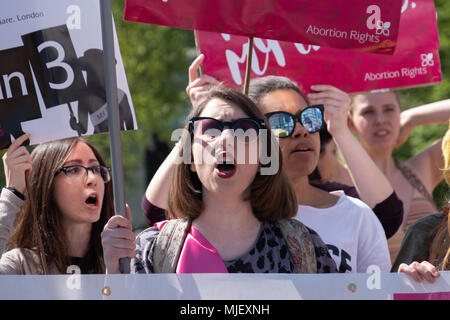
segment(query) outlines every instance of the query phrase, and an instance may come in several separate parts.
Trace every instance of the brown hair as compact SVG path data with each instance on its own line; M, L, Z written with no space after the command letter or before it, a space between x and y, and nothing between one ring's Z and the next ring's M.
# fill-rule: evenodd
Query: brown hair
M443 207L443 219L436 229L435 235L430 248L429 261L442 270L450 270L450 221L449 217L450 205L450 201ZM450 127L442 140L442 153L444 157L444 177L448 185L450 185Z
M268 137L267 142L267 147L268 153L277 152L279 164L279 170L273 175L261 175L258 171L246 194L250 195L244 199L250 201L255 217L262 221L275 221L295 217L298 207L296 195L292 187L282 169L282 165L281 152L276 141L268 129L267 132ZM200 215L204 208L202 198L202 185L196 173L191 171L189 163L176 164L174 172L173 179L169 189L168 210L169 217L185 217L194 219ZM211 90L193 110L188 117L188 119L199 116L203 111L207 104L213 99L219 99L237 106L250 117L254 117L265 120L266 128L269 128L269 124L261 112L252 100L237 90L229 89L220 86ZM183 150L191 151L190 147L193 136L192 132L188 131L189 127L187 122L185 128L185 132L180 142L181 146L179 156L183 158ZM277 150L272 150L271 143L275 143ZM267 166L271 166L270 162Z
M42 239L43 248L47 264L55 263L60 273L65 273L71 259L68 255L68 243L61 224L61 214L54 197L54 178L56 172L64 163L77 143L82 142L89 146L101 165L105 165L105 162L99 153L90 142L82 138L70 138L37 145L31 154L32 162L32 171L28 175L26 201L15 221L15 225L10 239L9 248L23 248L34 249L39 248L38 239ZM105 224L114 213L112 183L106 183L104 197L100 217L92 226L89 251L93 251L95 255L95 273L104 273L105 269L100 235ZM39 232L36 228L33 216L37 216Z

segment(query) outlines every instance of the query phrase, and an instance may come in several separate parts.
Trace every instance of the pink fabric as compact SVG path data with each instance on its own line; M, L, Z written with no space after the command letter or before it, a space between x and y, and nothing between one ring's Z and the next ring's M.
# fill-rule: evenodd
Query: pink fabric
M228 273L225 264L216 250L202 234L192 225L187 236L179 258L177 269L176 273ZM167 220L156 223L154 224L161 230Z
M359 92L390 88L401 88L435 84L442 81L441 68L439 56L439 38L434 0L416 0L412 1L404 0L398 38L397 47L394 55L379 55L348 50L343 50L282 41L255 38L252 63L251 78L269 75L275 75L286 76L297 82L305 94L311 91L310 86L314 84L330 84L346 92ZM243 85L246 65L248 42L246 37L233 35L198 31L198 41L200 52L205 54L203 69L204 73L223 81L231 87L239 87Z
M193 226L191 226L191 230L188 234L178 262L177 273L228 273L225 265L217 251L199 231Z
M304 0L241 0L237 1L219 0L126 0L125 13L125 20L168 26L193 30L200 30L214 32L224 32L232 34L305 43L344 49L356 49L360 51L393 54L397 40L402 0L322 0L318 1Z
M162 221L157 222L153 225L156 226L161 232L161 230L168 220L164 220Z
M396 300L450 300L450 292L434 292L430 293L394 293L393 299Z

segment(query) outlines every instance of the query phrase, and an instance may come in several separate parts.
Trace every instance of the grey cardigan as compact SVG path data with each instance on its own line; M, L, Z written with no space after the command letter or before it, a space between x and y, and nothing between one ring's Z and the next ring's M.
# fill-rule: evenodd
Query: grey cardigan
M24 201L17 197L14 193L7 189L3 188L0 195L0 274L43 274L41 263L38 255L35 250L23 248L16 248L9 251L5 252L16 215L20 211ZM60 274L60 273L54 264L50 264L48 272L50 274Z

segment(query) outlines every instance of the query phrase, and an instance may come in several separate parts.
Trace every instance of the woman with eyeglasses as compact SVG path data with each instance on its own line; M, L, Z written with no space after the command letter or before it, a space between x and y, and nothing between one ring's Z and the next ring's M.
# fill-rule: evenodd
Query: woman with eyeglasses
M173 172L168 192L168 212L171 219L143 231L136 239L136 256L131 263L131 272L138 273L295 273L336 272L336 266L319 236L298 221L290 220L297 212L296 196L283 171L278 145L274 144L264 116L248 97L237 91L220 87L212 89L192 111L189 116L173 160L169 169ZM116 215L108 222L102 235L107 266L107 273L119 273L119 259L123 257L123 249L134 245L126 219Z
M100 235L106 222L114 214L112 189L109 170L98 151L88 141L81 138L73 138L50 142L38 145L31 154L22 145L31 135L25 134L12 143L3 157L6 185L1 191L0 200L0 274L63 274L76 272L87 273L105 273L105 267Z

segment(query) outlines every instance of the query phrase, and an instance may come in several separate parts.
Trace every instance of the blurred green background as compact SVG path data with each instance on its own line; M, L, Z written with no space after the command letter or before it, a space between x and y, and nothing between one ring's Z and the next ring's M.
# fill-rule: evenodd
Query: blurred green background
M196 56L193 32L184 30L124 21L123 17L125 0L112 0L113 12L123 61L136 114L139 130L122 133L124 172L126 184L126 197L133 214L133 224L136 230L146 228L141 211L140 202L150 178L173 144L169 139L173 130L182 126L190 107L185 91L188 82L187 69ZM443 78L442 83L434 86L404 90L400 92L402 109L408 108L450 97L450 2L446 0L435 0L438 17L438 24L440 36L440 56ZM415 154L443 135L447 128L446 124L420 127L413 130L407 142L394 152L394 156L402 161ZM109 164L109 136L103 134L88 137L99 149ZM450 197L448 186L443 182L433 191L433 196L439 207ZM0 178L0 184L4 186L4 174Z

